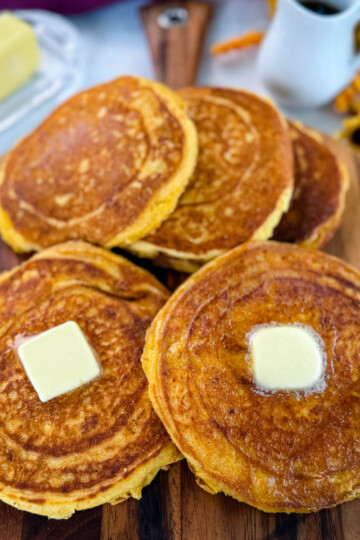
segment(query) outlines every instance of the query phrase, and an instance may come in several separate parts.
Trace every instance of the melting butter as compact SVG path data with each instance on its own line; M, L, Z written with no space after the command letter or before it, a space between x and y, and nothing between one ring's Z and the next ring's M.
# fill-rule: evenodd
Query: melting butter
M324 369L324 363L323 352L320 347L321 337L316 335L315 331L309 331L305 327L292 325L263 325L253 331L250 340L250 350L252 367L256 384L266 390L305 390L311 388L321 379Z

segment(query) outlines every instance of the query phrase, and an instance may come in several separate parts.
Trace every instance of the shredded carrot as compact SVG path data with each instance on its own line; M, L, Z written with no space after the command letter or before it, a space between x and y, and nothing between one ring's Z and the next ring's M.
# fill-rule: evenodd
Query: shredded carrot
M344 93L341 93L340 95L336 97L335 102L335 109L339 112L344 113L349 112L350 108L351 108L352 98L349 99L348 95Z
M349 86L344 89L335 99L335 108L338 112L345 113L350 113L359 112L359 104L360 82L360 72L358 72L356 76Z
M360 91L360 73L359 71L354 79L352 84L355 91L358 92Z
M267 0L269 12L271 17L274 15L277 5L277 0Z
M212 55L216 55L222 53L227 52L234 49L238 49L254 45L258 45L262 41L264 34L263 32L252 31L254 32L249 32L237 37L224 42L214 44L211 48Z

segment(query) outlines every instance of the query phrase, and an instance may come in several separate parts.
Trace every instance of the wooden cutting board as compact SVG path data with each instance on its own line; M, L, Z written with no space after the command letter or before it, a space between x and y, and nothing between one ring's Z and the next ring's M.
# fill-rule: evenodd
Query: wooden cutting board
M141 501L129 500L116 506L107 505L75 514L68 520L58 521L20 511L0 502L0 540L113 540L277 540L360 540L360 500L349 502L329 510L307 515L266 514L223 495L212 496L198 487L185 462L174 465L169 472L160 472L150 486L144 489ZM351 184L341 228L325 250L342 258L360 269L360 162L354 152L338 142L328 139L328 144L347 166L350 173ZM0 243L0 270L8 269L18 262L19 258L5 245ZM175 272L160 270L157 276L173 290L186 277Z

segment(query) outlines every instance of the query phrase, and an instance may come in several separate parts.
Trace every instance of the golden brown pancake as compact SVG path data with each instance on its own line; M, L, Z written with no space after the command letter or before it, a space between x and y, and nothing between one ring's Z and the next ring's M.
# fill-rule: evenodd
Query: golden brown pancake
M265 511L276 512L307 512L329 507L360 496L360 273L340 260L314 250L286 244L255 242L237 248L207 265L191 277L177 290L157 316L148 332L142 361L149 383L149 395L156 410L175 444L187 459L201 486L212 493L221 491ZM246 335L258 324L271 323L287 324L298 323L312 327L322 338L327 357L323 388L315 391L260 391L253 378Z
M346 169L326 145L321 134L312 131L296 123L289 122L290 135L293 143L295 173L294 177L295 181L294 191L289 210L284 214L274 232L273 238L278 241L295 243L314 248L319 248L331 239L340 223L345 204L345 197L348 186L348 178Z
M175 211L158 229L143 240L130 247L131 251L142 257L158 258L157 262L180 270L187 271L250 239L266 239L270 237L282 214L288 207L292 191L293 179L292 149L284 120L270 103L248 92L216 88L188 88L179 92L187 104L189 114L198 129L199 141L199 157L195 171Z
M197 137L195 127L186 115L181 97L161 85L134 77L122 77L112 82L94 87L71 98L53 113L32 133L20 142L5 158L0 169L0 230L4 239L16 251L39 250L69 239L82 239L109 247L126 245L139 239L158 226L173 210L193 171L197 154Z
M140 498L142 486L149 484L160 468L178 460L180 456L155 413L148 397L147 382L140 363L146 330L155 314L168 297L168 292L148 273L116 255L82 242L68 242L45 251L0 277L0 499L20 509L56 518L67 518L76 510L88 508L107 502L115 503L130 497ZM40 401L17 356L16 343L19 338L35 335L69 320L77 321L97 356L102 370L101 376L88 384L44 403Z

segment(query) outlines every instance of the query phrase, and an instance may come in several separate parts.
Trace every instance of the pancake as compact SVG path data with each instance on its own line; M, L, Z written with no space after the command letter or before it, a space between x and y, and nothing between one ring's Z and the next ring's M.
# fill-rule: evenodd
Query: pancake
M5 158L0 169L0 231L5 241L16 251L35 251L71 239L81 239L108 247L124 246L137 240L158 226L173 210L192 173L197 158L197 137L195 127L186 115L181 97L161 85L134 77L122 77L112 82L100 85L74 96L56 110L32 133L20 142Z
M182 271L190 271L209 260L250 239L259 240L268 239L288 206L292 194L293 180L292 150L285 122L272 104L249 92L216 88L187 88L179 92L187 105L190 118L195 122L199 137L199 157L195 171L175 211L157 230L135 245L130 246L130 250L142 257L158 258L156 262Z
M147 382L140 363L146 330L155 314L168 297L168 292L148 273L116 255L82 242L69 242L46 250L0 277L0 499L20 509L55 518L68 518L74 511L93 507L106 502L116 503L129 497L140 498L142 487L149 484L160 468L180 459L180 455L172 443L151 405L148 395ZM88 384L44 403L40 401L22 366L16 352L16 340L35 335L69 320L78 323L98 358L102 372L101 376Z
M191 277L177 290L154 320L148 332L142 363L148 379L150 399L175 444L186 458L201 487L212 493L222 491L238 500L270 512L307 512L329 507L360 496L360 273L340 260L317 251L288 244L255 242L237 248L207 265ZM250 365L247 336L254 326L273 322L286 325L294 323L310 326L322 337L327 358L323 387L312 391L261 391L255 384Z
M331 239L340 223L341 218L345 205L345 198L348 187L348 176L345 168L326 145L321 134L305 128L298 123L289 122L290 135L293 143L295 175L295 187L289 210L282 217L274 232L273 238L278 241L295 243L314 248L319 248Z

